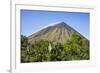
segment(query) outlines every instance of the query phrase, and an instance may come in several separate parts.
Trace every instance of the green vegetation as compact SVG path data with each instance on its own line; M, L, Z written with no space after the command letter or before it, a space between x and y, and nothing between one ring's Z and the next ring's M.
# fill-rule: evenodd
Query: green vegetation
M88 60L89 58L89 41L83 37L82 37L75 33L73 33L69 40L66 40L66 43L63 45L60 43L53 44L53 42L45 40L35 41L34 44L32 44L28 42L28 38L22 35L21 36L21 61L22 63L33 62L40 62L55 61L64 61L79 60Z

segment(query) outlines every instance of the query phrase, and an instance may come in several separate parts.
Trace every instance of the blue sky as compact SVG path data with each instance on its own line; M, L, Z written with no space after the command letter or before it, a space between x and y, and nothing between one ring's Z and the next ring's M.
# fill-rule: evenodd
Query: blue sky
M71 12L58 12L54 11L56 12L50 11L46 11L32 10L21 10L20 14L21 12L21 34L26 35L24 36L28 36L40 30L44 27L49 25L50 24L57 22L64 22L66 23L80 33L84 36L89 39L89 13Z

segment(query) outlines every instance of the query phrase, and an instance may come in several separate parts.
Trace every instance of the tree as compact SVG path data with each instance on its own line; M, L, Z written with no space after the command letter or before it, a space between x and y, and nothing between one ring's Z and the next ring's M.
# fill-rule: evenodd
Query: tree
M76 33L73 33L70 39L71 40L68 40L64 47L66 57L65 55L64 60L83 60L81 59L85 60L89 59L89 44L88 40Z
M49 52L48 45L49 47L49 42L44 40L39 40L41 41L36 41L35 43L30 45L32 47L29 48L30 52L30 57L29 61L32 62L39 62L48 61L49 59L48 55L49 57Z
M29 57L28 56L27 48L28 40L26 36L21 35L21 62L27 62Z
M63 50L63 45L60 44L60 43L56 43L58 44L55 44L51 51L51 61L61 61L62 60L62 56L61 55L63 54L61 54Z

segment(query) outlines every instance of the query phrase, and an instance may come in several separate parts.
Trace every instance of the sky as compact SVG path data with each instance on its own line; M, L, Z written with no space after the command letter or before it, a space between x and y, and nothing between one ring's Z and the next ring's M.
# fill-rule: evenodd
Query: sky
M80 33L85 37L88 39L89 39L89 17L90 17L89 13L75 12L62 12L58 11L60 12L52 11L46 11L32 10L21 10L20 13L21 17L20 15L21 23L21 34L27 36L29 36L34 33L42 29L44 28L42 27L46 27L52 25L52 24L60 22L64 22L73 28Z

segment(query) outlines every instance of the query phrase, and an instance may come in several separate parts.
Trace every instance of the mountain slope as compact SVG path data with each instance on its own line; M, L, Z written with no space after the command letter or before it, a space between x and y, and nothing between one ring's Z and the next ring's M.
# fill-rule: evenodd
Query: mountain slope
M59 43L64 44L70 37L73 32L74 32L80 35L81 36L83 36L74 29L68 25L64 22L60 22L56 24L55 24L52 26L50 26L39 31L33 34L28 37L28 41L31 43L35 43L33 42L41 40L46 40L50 41L54 43Z

